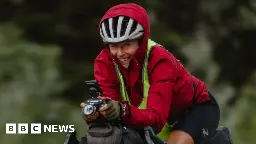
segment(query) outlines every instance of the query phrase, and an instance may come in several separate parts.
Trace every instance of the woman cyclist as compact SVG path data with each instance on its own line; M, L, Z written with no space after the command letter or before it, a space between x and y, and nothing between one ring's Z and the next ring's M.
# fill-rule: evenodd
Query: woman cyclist
M150 39L150 26L148 14L144 8L136 4L119 4L109 9L102 18L99 25L99 32L106 47L100 53L95 60L94 67L94 76L103 91L103 95L99 99L109 99L107 103L99 109L99 112L92 116L85 116L84 119L88 122L97 118L101 115L110 120L120 118L125 125L139 128L143 128L149 126L153 127L160 137L172 144L192 144L197 143L214 135L220 119L220 114L219 107L215 99L208 90L204 82L191 75L175 57L172 53L168 52L164 47ZM81 103L81 107L85 107L85 103Z

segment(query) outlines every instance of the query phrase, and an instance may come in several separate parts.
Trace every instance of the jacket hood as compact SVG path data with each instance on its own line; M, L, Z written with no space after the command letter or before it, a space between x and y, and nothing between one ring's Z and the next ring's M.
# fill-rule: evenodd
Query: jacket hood
M145 9L142 7L136 4L132 3L127 3L129 4L120 4L112 7L105 13L100 22L99 27L100 29L100 25L105 19L112 18L118 16L127 16L132 18L142 25L142 26L144 29L144 34L142 40L142 41L140 44L140 46L136 52L134 56L135 59L139 64L141 66L143 65L147 47L148 43L148 39L150 34L150 30L149 17Z

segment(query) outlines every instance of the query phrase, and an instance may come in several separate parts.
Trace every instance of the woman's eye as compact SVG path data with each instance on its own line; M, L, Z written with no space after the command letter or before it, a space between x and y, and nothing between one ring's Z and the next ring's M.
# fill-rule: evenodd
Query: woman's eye
M114 45L109 45L110 48L116 48L116 46Z
M130 46L130 43L125 43L125 46Z

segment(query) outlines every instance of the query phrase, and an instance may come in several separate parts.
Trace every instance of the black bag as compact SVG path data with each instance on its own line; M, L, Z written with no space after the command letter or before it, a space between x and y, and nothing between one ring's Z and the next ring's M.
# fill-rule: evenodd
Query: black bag
M233 139L232 141L231 135L228 128L227 128L223 126L219 126L217 129L216 134L211 138L211 142L209 143L214 144L233 144Z
M202 144L233 144L233 140L232 139L228 128L223 126L219 126L216 131L215 135L212 137L206 140L202 139L203 142L199 143Z
M112 125L108 123L91 123L89 126L88 133L87 131L86 138L86 143L89 144L131 144L144 144L144 143L138 132L130 128L127 128L120 125Z

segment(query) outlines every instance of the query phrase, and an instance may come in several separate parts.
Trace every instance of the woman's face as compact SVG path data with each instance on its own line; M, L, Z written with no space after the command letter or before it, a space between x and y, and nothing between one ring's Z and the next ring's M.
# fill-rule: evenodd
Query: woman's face
M134 55L136 51L139 47L139 43L138 40L135 40L131 41L124 42L113 44L109 44L109 48L112 55L118 59L123 67L128 68L128 67L133 55Z

